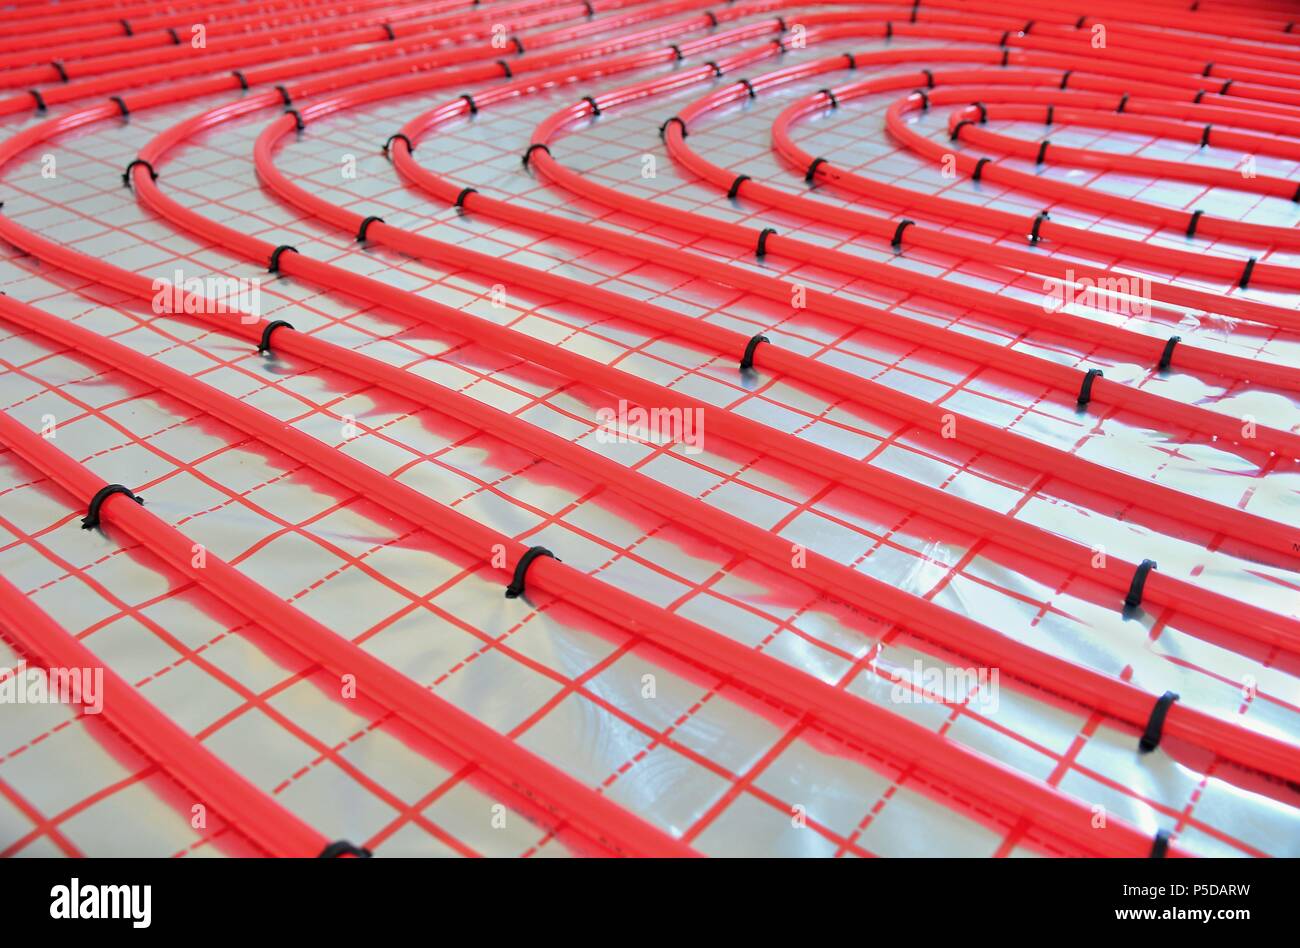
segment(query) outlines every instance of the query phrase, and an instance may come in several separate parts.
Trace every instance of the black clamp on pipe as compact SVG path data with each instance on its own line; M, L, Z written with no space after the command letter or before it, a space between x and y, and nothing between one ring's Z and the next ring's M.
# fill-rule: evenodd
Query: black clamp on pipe
M831 105L832 109L838 109L838 100L832 91L828 88L824 88L817 91L824 95L825 95Z
M1170 367L1172 356L1176 345L1181 341L1181 337L1177 335L1173 335L1166 342L1157 367L1158 372L1166 372Z
M847 68L851 71L856 71L857 65L855 55L850 52L845 52L843 55L847 62Z
M1190 239L1194 237L1196 231L1198 226L1200 217L1204 214L1203 210L1197 208L1191 215L1186 233L1186 237Z
M1063 73L1059 89L1065 90L1073 70L1067 70Z
M916 89L911 94L911 95L920 97L922 105L921 112L928 112L930 108L930 101L928 95L925 90Z
M586 15L589 19L595 16L595 10L590 0L584 0L584 4L586 11Z
M259 354L271 352L271 337L274 331L279 328L285 328L294 329L293 325L286 321L282 320L275 320L267 324L264 328L257 351Z
M124 31L124 35L128 37L134 36L134 31L129 22L124 18L119 20L119 22L122 26Z
M920 0L914 0L910 18L910 22L914 24L917 22L917 15L920 4Z
M462 94L460 98L464 99L469 107L470 115L477 115L478 111L478 108L473 98L470 94Z
M408 153L413 153L414 147L409 137L400 132L389 136L382 148L382 153L387 157L389 154L390 148L393 142L400 139L406 143L408 148Z
M523 595L525 591L526 574L533 561L540 556L555 558L552 552L542 546L532 546L522 555L516 564L512 580L505 590L505 597L509 599L517 598Z
M590 105L592 117L599 117L601 114L601 110L597 104L595 98L591 96L585 96L582 100Z
M128 118L130 113L123 97L119 96L111 96L110 101L114 102L118 107L122 118Z
M1091 399L1092 388L1096 378L1102 377L1104 373L1100 369L1094 368L1089 370L1085 373L1077 399L1077 408L1080 410L1086 409Z
M247 91L250 87L248 82L244 74L241 70L233 70L232 75L236 77L240 84L242 90Z
M38 113L43 113L47 111L47 106L40 93L37 89L29 89L29 93L33 98L36 105L36 109Z
M901 247L903 234L907 227L912 225L916 222L910 219L902 219L897 226L891 241L891 246L895 252L901 252Z
M358 847L346 840L339 840L329 844L319 853L317 858L337 858L346 856L358 858L372 858L373 854L370 850L363 847Z
M1130 587L1124 601L1124 610L1128 612L1136 609L1141 605L1144 589L1149 573L1157 567L1157 563L1150 559L1144 559L1136 569L1131 581Z
M1043 222L1050 219L1050 214L1045 210L1035 216L1029 238L1030 246L1036 245L1039 242L1041 226Z
M502 67L505 78L513 78L513 72L508 62L504 60L496 60L496 64Z
M1207 90L1201 89L1196 94L1193 100L1194 104L1199 104L1202 100Z
M746 78L742 78L736 81L746 89L746 90L750 99L756 99L756 93L751 81Z
M727 195L728 199L734 200L737 198L740 186L744 181L751 180L750 176L743 174L736 177L729 189Z
M268 272L274 274L279 274L280 259L281 255L287 251L298 253L297 249L290 245L279 245L272 252L269 263Z
M380 24L387 34L389 41L396 41L396 36L391 24L387 23Z
M1054 104L1048 104L1045 115L1045 125L1049 127L1054 124Z
M709 66L714 70L715 78L723 77L724 73L720 66L714 61L706 61L705 64Z
M762 334L756 334L748 340L740 361L739 367L742 372L748 371L753 369L753 360L755 352L759 344L766 343L770 343L769 338Z
M1170 834L1168 830L1160 829L1155 835L1150 853L1149 858L1157 859L1166 858L1169 845Z
M669 48L674 52L676 62L680 62L684 59L684 55L677 44L670 44Z
M1119 101L1116 111L1119 114L1124 112L1130 97L1128 93L1124 93Z
M817 157L809 165L805 175L805 182L810 185L814 184L815 174L820 165L827 163L827 159L823 157Z
M956 123L950 135L950 141L955 142L959 140L961 129L965 126L975 124L974 120L964 119Z
M291 108L285 110L284 114L293 116L295 120L295 130L298 132L302 132L305 128L305 124L298 110Z
M1300 185L1298 185L1296 191L1293 195L1292 199L1293 203L1300 203Z
M684 140L687 136L687 127L683 119L678 116L672 116L659 126L659 132L661 140L665 138L666 130L669 125L675 122L680 126L681 131L681 135Z
M1226 96L1234 80L1230 79L1223 84L1218 94L1222 96Z
M1045 139L1041 141L1036 158L1036 165L1040 165L1044 163L1046 152L1051 140Z
M292 106L292 101L289 93L285 85L278 85L274 88L280 95L283 101L284 108L288 108Z
M105 486L96 492L89 504L87 516L82 519L82 529L94 529L100 525L100 512L102 505L107 498L114 494L122 494L129 497L138 504L144 505L143 499L134 494L131 490L120 484L113 484Z
M771 41L773 45L775 45L781 54L785 54L788 50L783 41L778 37Z
M457 196L454 206L457 210L464 211L464 202L468 195L472 193L478 193L477 189L470 187L465 187Z
M988 116L986 106L981 102L973 102L970 107L978 110L979 114L979 124L986 124Z
M1009 62L1009 56L1010 52L1009 48L1003 47L1002 54L1001 63L1000 65L1004 68L1008 66Z
M368 229L370 225L376 222L384 222L383 218L375 215L371 215L364 218L361 223L359 229L356 239L358 243L366 242Z
M517 55L523 55L525 51L523 43L516 35L511 38L515 46L515 51Z
M935 80L932 71L927 68L920 70L921 73L927 77L927 89L933 89L935 86Z
M167 30L173 41L173 45L182 45L182 41L178 33L174 27L169 27Z
M1144 753L1149 753L1157 748L1161 740L1164 723L1170 708L1174 702L1179 701L1179 694L1167 690L1155 703L1153 707L1145 729L1139 741L1139 752Z
M885 40L888 41L892 40L893 34L893 26L892 21L886 21L885 28Z
M1247 289L1254 269L1257 262L1257 257L1250 257L1245 265L1242 275L1239 282L1239 286L1242 290Z
M980 181L984 166L992 160L988 157L982 157L977 162L972 175L972 180L977 183Z
M152 180L158 180L158 175L151 164L146 160L137 157L130 162L122 175L122 178L124 186L130 187L131 181L131 172L135 166L144 166L148 171Z
M716 15L711 10L707 10L703 12L710 20L710 28L715 28L719 25L719 21Z
M523 155L522 162L524 167L528 168L531 157L534 151L539 149L545 151L549 157L551 153L547 145L540 143L532 143Z
M1212 127L1212 125L1208 124L1204 126L1200 144L1201 149L1209 145L1209 138Z
M764 228L760 233L757 241L756 254L757 258L762 259L766 253L766 244L769 237L777 234L774 228Z
M51 62L51 66L58 72L61 82L66 83L69 81L67 73L62 63L56 60Z

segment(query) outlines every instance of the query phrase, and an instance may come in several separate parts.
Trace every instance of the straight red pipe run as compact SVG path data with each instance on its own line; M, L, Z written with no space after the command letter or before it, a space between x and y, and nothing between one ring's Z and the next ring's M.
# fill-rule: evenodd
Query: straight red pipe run
M105 720L162 770L267 855L285 857L319 856L329 840L242 777L149 702L81 642L58 625L15 586L0 575L0 625L25 654L36 657L45 668L103 670L102 711Z

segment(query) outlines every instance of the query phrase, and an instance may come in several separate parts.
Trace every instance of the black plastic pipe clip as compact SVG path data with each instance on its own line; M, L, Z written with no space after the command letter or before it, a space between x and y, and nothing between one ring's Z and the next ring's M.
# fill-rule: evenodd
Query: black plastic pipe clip
M386 157L389 156L390 147L395 140L403 140L407 145L409 154L414 152L414 146L409 137L400 132L389 136L382 148L382 152Z
M284 320L276 320L267 323L263 330L260 342L257 350L258 354L271 353L271 337L275 330L281 328L295 329L292 324Z
M531 157L534 151L539 150L545 151L548 156L551 156L551 152L548 146L542 143L532 143L528 148L524 154L522 159L522 163L525 168L529 167Z
M114 494L122 494L132 499L138 504L143 505L144 500L122 484L109 484L98 490L89 503L87 515L82 519L82 529L94 529L100 525L100 511L105 500Z
M1141 605L1145 585L1149 574L1152 570L1157 568L1157 563L1150 559L1144 559L1134 572L1129 589L1124 601L1124 611L1129 612L1135 610Z
M1103 377L1104 374L1101 369L1094 368L1089 370L1085 373L1077 399L1077 408L1080 410L1086 409L1091 400L1092 394L1092 388L1096 378Z
M346 840L339 840L328 844L317 856L324 859L345 857L366 858L372 858L373 854L370 850L363 847L359 847Z
M1166 342L1157 366L1157 372L1166 372L1170 367L1173 353L1176 346L1181 340L1181 336L1173 335Z
M758 345L764 343L770 343L770 339L766 336L760 333L753 336L748 341L739 364L739 367L742 372L748 371L753 369L753 359Z
M158 180L158 175L151 163L144 159L137 157L128 164L122 176L124 186L130 187L131 181L131 173L134 167L139 166L145 167L148 171L152 180Z
M891 241L891 247L896 252L901 252L902 246L902 239L905 229L915 223L912 219L902 219L898 224Z
M1174 702L1179 701L1179 694L1167 690L1154 704L1145 729L1139 741L1139 752L1148 753L1156 749L1161 741L1164 723L1170 708Z
M290 245L280 245L273 249L269 262L268 272L274 274L279 274L280 258L283 253L287 251L297 253L297 249Z
M1035 216L1029 237L1029 242L1031 246L1036 245L1040 240L1040 234L1042 223L1050 219L1050 215L1048 211L1044 210Z
M379 216L371 215L364 218L361 223L359 229L356 239L358 243L366 242L368 230L371 224L378 222L382 223L385 220Z
M542 556L555 558L552 552L542 546L532 546L522 555L516 564L511 583L506 587L505 597L509 599L519 598L525 593L526 585L526 574L533 561Z

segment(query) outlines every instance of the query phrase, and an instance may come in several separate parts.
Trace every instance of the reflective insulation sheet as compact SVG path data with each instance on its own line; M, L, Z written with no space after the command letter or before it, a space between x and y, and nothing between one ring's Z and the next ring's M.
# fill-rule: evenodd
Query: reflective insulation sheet
M1157 2L1123 17L1056 5L549 2L292 5L278 15L86 5L87 23L19 37L21 5L0 20L4 198L0 248L0 577L0 855L295 856L340 839L382 856L1000 856L1142 855L1153 846L1199 855L1300 856L1300 527L1297 140L1300 46L1276 3L1242 7L1237 28ZM134 20L133 36L78 33L119 19ZM252 812L297 829L289 841L270 838Z

